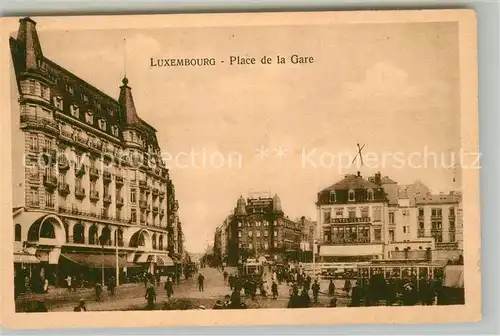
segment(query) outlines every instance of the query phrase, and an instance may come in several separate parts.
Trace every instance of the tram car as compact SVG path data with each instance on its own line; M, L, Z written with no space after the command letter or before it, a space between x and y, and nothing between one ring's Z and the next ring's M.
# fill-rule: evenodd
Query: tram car
M259 284L262 280L262 278L264 271L264 267L262 263L255 260L250 259L245 262L241 264L240 265L238 269L238 275L241 279L250 280L255 280L259 282Z

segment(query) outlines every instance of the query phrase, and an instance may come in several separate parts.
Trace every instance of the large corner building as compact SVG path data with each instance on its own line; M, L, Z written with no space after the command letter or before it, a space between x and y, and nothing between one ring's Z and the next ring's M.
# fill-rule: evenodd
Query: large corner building
M17 85L18 106L13 106L13 161L14 195L15 269L22 272L28 264L40 264L50 282L58 282L61 278L77 271L87 275L102 266L113 275L116 262L115 252L118 248L120 270L124 273L139 267L154 272L158 266L171 266L182 253L183 237L181 225L177 215L178 205L168 170L162 161L155 128L139 117L127 78L123 78L116 100L44 56L34 21L29 18L21 19L17 37L10 39L13 68ZM95 276L99 276L101 270L97 270Z

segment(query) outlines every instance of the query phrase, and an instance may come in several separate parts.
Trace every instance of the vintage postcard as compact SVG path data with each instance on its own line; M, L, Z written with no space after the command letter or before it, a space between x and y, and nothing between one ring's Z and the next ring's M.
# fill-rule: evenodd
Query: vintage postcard
M360 323L429 323L481 320L480 231L476 18L472 10L437 10L433 11L390 11L45 17L6 18L1 20L2 112L2 217L3 325L18 328L137 326L265 325Z

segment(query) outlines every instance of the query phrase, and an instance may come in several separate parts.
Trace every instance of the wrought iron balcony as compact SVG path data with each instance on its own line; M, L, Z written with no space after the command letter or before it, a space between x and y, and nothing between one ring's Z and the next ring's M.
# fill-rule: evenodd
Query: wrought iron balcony
M159 209L158 206L153 206L153 212L154 214L158 214Z
M124 205L124 201L123 197L121 197L117 196L116 199L116 206L118 207L122 207Z
M66 156L62 155L59 157L58 164L58 169L60 172L64 172L68 170L69 168L69 162Z
M159 196L159 192L158 188L153 188L152 193L153 196L155 197Z
M70 193L69 184L65 182L59 182L58 188L59 194L65 197L66 196Z
M111 177L111 173L107 170L104 170L103 173L103 182L106 183L110 183L112 179Z
M36 115L32 115L22 114L20 118L21 125L19 126L22 128L30 127L37 128L47 129L55 132L59 132L59 130L58 125L56 121L50 118L42 116Z
M43 180L45 187L52 190L56 188L57 186L57 178L55 174L47 173L46 173Z
M79 187L75 187L75 197L80 200L86 197L86 193L85 188Z
M89 172L89 176L91 180L95 180L99 178L99 170L97 168L93 167L91 167Z
M106 205L108 205L112 203L112 199L111 195L107 194L109 195L104 195L103 199L103 203Z
M123 186L124 182L123 176L117 175L116 176L116 185L119 186Z
M46 147L42 149L42 154L43 154L48 158L50 158L50 160L53 164L54 163L57 161L57 152L56 150L51 148L46 148Z
M90 192L90 196L89 197L92 202L97 202L99 199L99 192L95 190L91 190Z
M139 186L141 189L145 189L147 186L147 182L144 180L139 180Z

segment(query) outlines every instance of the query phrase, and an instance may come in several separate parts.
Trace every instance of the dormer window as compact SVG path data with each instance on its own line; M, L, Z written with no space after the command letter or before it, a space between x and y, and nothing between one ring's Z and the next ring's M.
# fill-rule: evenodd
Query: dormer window
M86 117L86 122L91 125L93 124L93 112L89 110L86 113L85 119Z
M119 136L119 129L117 125L113 125L112 128L112 134L117 137Z
M78 106L74 105L71 105L70 110L70 112L73 117L78 118L79 116L79 110Z
M111 117L114 116L114 112L113 108L109 108L108 111L108 112Z
M97 109L101 109L101 102L97 100L96 100L95 104L97 108Z
M99 128L104 131L106 130L106 121L103 119L99 119Z
M62 97L58 96L55 96L53 99L54 106L58 109L61 110L63 110L63 101Z
M348 193L348 200L350 201L354 201L355 199L355 194L354 190L349 190Z
M84 102L88 102L89 101L88 96L84 93L82 91L81 96L81 97Z
M333 191L331 191L330 194L330 201L331 203L335 203L336 201L336 193Z
M374 200L374 193L372 189L369 189L367 194L368 198L369 202L370 201Z

